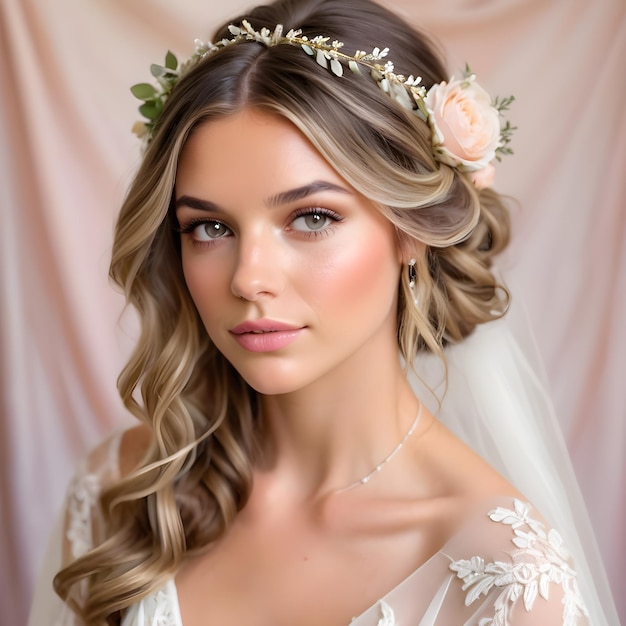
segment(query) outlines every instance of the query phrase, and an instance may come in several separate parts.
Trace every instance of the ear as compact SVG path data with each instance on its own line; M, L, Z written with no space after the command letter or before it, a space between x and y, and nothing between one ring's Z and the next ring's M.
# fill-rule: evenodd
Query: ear
M398 261L400 265L407 265L412 258L419 258L424 254L425 244L404 232L398 230L396 235L398 243L397 247L398 253Z

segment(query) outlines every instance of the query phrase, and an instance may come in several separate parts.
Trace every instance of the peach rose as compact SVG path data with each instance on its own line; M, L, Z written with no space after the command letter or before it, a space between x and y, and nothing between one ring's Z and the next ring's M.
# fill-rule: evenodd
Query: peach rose
M495 168L493 164L489 163L484 168L470 172L469 177L474 186L479 190L487 188L493 185L495 178Z
M490 97L484 89L476 83L473 76L460 79L453 79L448 83L442 82L433 86L428 92L424 101L429 114L429 120L433 133L433 143L440 161L464 171L472 172L484 169L494 159L501 140L501 130L498 110L492 106Z

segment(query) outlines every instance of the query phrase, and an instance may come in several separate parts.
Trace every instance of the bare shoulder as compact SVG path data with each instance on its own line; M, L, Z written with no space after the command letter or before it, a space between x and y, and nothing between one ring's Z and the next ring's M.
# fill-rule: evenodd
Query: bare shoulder
M91 449L77 469L76 475L98 476L102 486L115 481L129 474L142 460L150 444L150 431L146 426L140 425L123 430L114 432Z
M123 432L119 448L119 468L120 476L126 476L141 463L150 445L152 438L151 432L147 426L139 425Z
M83 555L104 539L104 519L100 501L103 491L112 486L140 463L149 445L150 439L150 432L144 425L117 432L109 436L91 450L76 469L66 492L62 550L62 561L64 565Z
M505 496L522 499L525 497L499 472L445 426L433 418L433 422L422 443L422 454L427 465L427 471L433 479L433 484L442 492L464 502L480 502L492 497Z

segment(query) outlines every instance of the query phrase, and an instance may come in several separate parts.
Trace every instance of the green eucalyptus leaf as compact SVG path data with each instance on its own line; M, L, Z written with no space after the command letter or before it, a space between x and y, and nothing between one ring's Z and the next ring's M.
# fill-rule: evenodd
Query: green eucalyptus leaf
M155 87L147 83L139 83L131 87L131 93L137 98L143 100L149 100L153 99L156 95Z
M157 64L151 64L150 69L151 74L157 79L167 74L167 69Z
M162 105L160 101L155 101L153 102L147 102L140 106L139 109L140 113L146 118L153 121L158 118L162 110Z
M176 56L170 51L168 51L165 60L165 67L168 69L172 70L176 70L178 66L178 62Z

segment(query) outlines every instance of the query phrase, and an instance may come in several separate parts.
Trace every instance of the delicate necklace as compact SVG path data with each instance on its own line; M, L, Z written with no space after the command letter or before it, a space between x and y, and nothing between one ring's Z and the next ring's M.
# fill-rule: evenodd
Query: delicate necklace
M422 413L422 404L420 401L418 411L414 420L410 427L396 446L386 458L374 467L374 469L362 478L347 486L339 490L339 492L343 492L367 483L376 473L380 472L385 465L396 455L416 429Z

